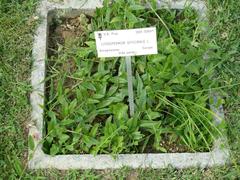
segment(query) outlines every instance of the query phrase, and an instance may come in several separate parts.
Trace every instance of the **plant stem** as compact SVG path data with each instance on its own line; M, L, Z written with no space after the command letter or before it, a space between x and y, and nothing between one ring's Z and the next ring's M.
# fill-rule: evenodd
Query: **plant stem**
M172 40L174 43L174 40L171 34L170 30L166 24L161 17L157 14L156 10L152 7L151 2L150 4L148 0L146 0L150 8L158 18L163 25L167 31L169 35L169 36Z

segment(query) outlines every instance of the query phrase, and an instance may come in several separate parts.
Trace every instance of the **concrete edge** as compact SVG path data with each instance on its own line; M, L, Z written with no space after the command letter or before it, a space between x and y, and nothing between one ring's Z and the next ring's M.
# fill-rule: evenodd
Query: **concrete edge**
M115 169L123 167L140 168L166 168L169 166L179 169L193 167L199 167L203 168L208 167L223 165L228 161L229 153L227 149L223 149L221 150L216 150L212 152L204 153L183 153L149 154L119 154L116 160L110 155L96 155L96 156L88 154L84 155L62 155L52 156L44 154L39 155L34 157L29 163L29 169L43 169L54 168L62 170L73 169Z
M33 56L34 60L31 77L31 81L33 89L30 97L32 108L32 123L29 129L29 135L33 137L36 147L35 151L29 150L29 161L28 165L30 169L44 169L48 168L67 169L102 169L111 168L115 169L124 166L128 166L134 168L144 168L148 167L157 168L164 168L170 165L177 168L185 168L195 166L204 167L208 167L216 165L223 165L228 161L229 153L228 148L220 149L220 144L221 140L216 141L214 150L212 152L196 153L173 153L151 154L120 154L116 160L113 159L111 155L98 155L94 156L89 154L83 155L63 155L51 156L43 153L41 142L43 141L42 133L44 125L43 116L44 94L45 62L47 51L48 20L48 13L53 10L76 9L83 10L81 9L93 10L97 7L101 7L101 1L97 2L93 0L88 1L88 3L83 5L79 4L79 0L70 0L66 3L50 3L46 0L43 0L38 9L39 14L42 18L42 22L37 29L34 41L33 50ZM205 14L206 8L205 4L203 2L199 3L199 1L177 1L168 0L158 4L160 9L167 6L173 9L182 9L186 6L186 2L191 4L187 4L196 9L201 14Z

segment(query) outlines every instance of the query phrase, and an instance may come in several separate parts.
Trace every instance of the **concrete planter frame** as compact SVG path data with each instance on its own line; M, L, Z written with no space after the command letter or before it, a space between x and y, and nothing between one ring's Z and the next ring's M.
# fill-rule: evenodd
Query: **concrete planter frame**
M66 17L75 16L80 13L93 13L96 7L101 7L102 3L100 0L69 0L63 3L53 3L43 0L38 8L38 12L42 19L42 20L36 32L34 41L33 52L33 56L34 60L32 69L31 82L33 89L31 94L32 116L31 124L29 127L29 134L33 137L36 148L33 151L29 150L29 158L28 167L31 169L42 169L53 168L62 170L73 169L116 169L125 166L133 168L167 168L169 165L175 168L202 167L209 167L217 165L223 165L229 161L229 150L227 147L225 139L220 139L215 142L213 150L211 152L187 153L175 153L143 154L121 154L114 160L111 155L98 155L94 156L89 154L79 155L61 155L51 156L44 153L42 149L43 132L44 124L44 111L42 107L44 106L44 94L45 86L44 82L46 71L45 62L47 54L48 28L49 24L53 15L60 11ZM206 7L202 1L191 1L185 0L179 1L169 0L161 1L158 2L158 8L182 9L187 5L193 7L199 14L199 18L205 18ZM217 123L224 117L222 106L220 109L216 109L212 105L212 110L219 116L215 117Z

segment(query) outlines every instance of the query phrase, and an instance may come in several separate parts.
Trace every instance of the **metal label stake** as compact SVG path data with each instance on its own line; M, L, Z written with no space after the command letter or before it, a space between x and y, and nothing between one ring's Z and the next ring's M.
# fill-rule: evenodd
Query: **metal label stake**
M131 58L132 57L129 56L125 57L126 63L127 72L128 86L128 91L129 99L128 97L129 102L130 114L131 118L134 114L134 99L133 88L132 69L131 62Z

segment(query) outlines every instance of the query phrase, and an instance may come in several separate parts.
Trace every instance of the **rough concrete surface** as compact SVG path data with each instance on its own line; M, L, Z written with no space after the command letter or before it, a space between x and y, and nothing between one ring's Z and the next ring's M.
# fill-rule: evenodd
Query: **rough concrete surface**
M50 20L49 16L49 12L61 10L66 10L66 13L70 14L73 9L79 11L94 11L96 7L102 7L102 0L66 0L61 3L48 2L47 0L42 0L38 9L38 13L42 20L36 32L33 48L33 56L34 60L32 70L31 81L33 89L31 94L32 116L32 121L29 133L34 138L34 142L36 147L34 151L29 150L29 161L28 165L30 169L38 169L53 168L66 170L67 169L103 169L110 168L115 169L124 166L135 168L165 168L169 165L176 168L185 168L195 166L204 167L208 167L216 165L222 165L229 161L229 151L226 145L224 149L220 149L220 144L226 141L220 140L216 141L214 150L212 152L200 153L170 153L148 154L121 154L115 159L110 155L98 155L94 156L89 154L83 155L62 155L52 156L45 154L42 150L42 144L44 121L43 116L44 96L44 82L46 69L45 68L45 61L47 54L48 24ZM166 0L164 1L159 1L158 4L159 8L183 9L187 5L193 7L199 12L199 17L205 17L206 6L200 1L188 1L182 0L180 1ZM216 121L220 121L223 116L223 112L215 109L213 110L217 113Z

